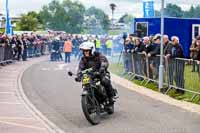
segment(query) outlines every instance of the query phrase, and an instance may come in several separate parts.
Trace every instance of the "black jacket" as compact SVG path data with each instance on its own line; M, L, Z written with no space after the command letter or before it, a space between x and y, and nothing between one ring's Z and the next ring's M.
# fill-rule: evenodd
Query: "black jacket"
M151 55L152 56L159 55L160 53L160 44L154 44L153 43L154 47L153 51L149 52Z
M147 54L151 52L155 49L155 46L152 44L147 45L149 46L145 46L144 44L142 52L143 51L145 51Z
M79 62L78 74L81 70L82 71L86 69L93 68L93 70L98 71L102 68L104 68L106 71L109 65L107 58L99 53L96 52L93 56L89 57L82 57L80 63Z
M171 51L170 52L171 58L174 58L178 57L179 58L183 58L184 57L183 50L182 46L179 44L180 45L173 46L171 47Z

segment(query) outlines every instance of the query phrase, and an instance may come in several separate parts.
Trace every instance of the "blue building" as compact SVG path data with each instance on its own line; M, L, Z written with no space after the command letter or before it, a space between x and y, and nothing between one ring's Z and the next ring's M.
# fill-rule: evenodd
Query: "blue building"
M174 18L165 18L164 21L165 26L164 27L164 34L167 34L170 38L173 36L178 36L180 40L180 44L181 43L184 50L184 53L185 57L189 57L189 49L193 39L197 36L200 35L200 19L196 19ZM135 18L134 21L134 32L135 32L141 37L145 36L154 35L158 33L160 33L161 27L161 18Z

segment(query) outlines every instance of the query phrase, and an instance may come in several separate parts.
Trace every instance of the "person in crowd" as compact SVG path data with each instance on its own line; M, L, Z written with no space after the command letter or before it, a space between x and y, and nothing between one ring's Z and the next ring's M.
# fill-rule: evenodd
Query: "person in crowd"
M134 46L133 42L132 42L130 37L129 37L125 40L124 45L123 55L124 61L124 66L125 72L133 72L132 61L131 53L133 52Z
M108 37L107 41L106 42L107 52L107 56L110 56L111 58L112 52L113 42L112 41L112 37Z
M155 55L160 55L160 50L161 40L161 36L160 34L156 34L153 39L153 46L154 46L153 50L148 53L147 55L149 59L150 67L150 68L153 72L155 75L156 76L152 78L157 79L158 79L159 69L159 65L160 57Z
M22 41L20 36L17 36L16 40L17 54L17 60L20 61L21 60L22 52Z
M28 45L28 41L26 37L22 37L22 45L23 49L22 56L22 60L25 61L27 60L27 53Z
M97 35L95 40L94 44L95 42L96 51L99 52L100 52L101 46L101 42L98 36Z
M169 85L173 85L173 77L174 76L170 75L169 71L169 67L170 63L171 63L169 59L171 59L166 56L168 53L171 53L171 50L173 46L171 41L169 40L169 36L168 35L164 35L163 39L164 43L164 49L163 53L165 57L164 64L165 62L164 66L165 64L165 70L167 74L168 87Z
M191 47L190 48L190 57L192 60L192 64L193 68L192 66L192 72L195 72L195 65L196 67L195 59L197 58L198 52L199 48L198 50L198 44L197 46L198 40L197 41L198 37L196 37L192 43Z
M170 40L169 39L168 35L164 35L163 37L164 45L164 49L163 54L166 55L169 53L172 47L172 44Z
M64 44L64 48L65 58L65 63L70 63L71 62L70 58L72 51L72 44L73 46L71 39L69 38L68 37Z
M74 50L72 50L75 57L76 58L77 58L79 51L79 44L78 35L77 35L72 39L73 49Z
M0 35L0 62L4 61L3 60L3 42L4 42L3 38L3 34L1 32Z
M148 54L153 51L155 47L154 46L154 45L150 43L150 38L146 36L146 37L143 38L143 44L144 46L142 52L145 56L146 57L148 57ZM151 62L149 61L148 63L145 59L144 63L145 65L144 64L145 68L144 66L144 71L148 78L149 77L151 79L153 79L153 74L152 70L150 66ZM149 70L150 71L147 71L147 67Z
M143 78L139 77L139 76L143 75L142 72L142 57L141 53L143 50L143 45L140 39L141 38L135 37L134 42L134 50L133 48L134 56L134 60L135 72L138 76L136 76L136 79L141 80L143 80Z
M59 56L58 58L59 45L60 47L59 42L59 37L55 37L52 43L52 48L51 57L51 61L58 61L58 60Z
M184 88L184 73L185 61L178 59L176 58L183 58L184 56L182 47L179 41L179 38L177 36L173 36L171 37L172 45L171 50L169 52L166 56L168 58L170 58L171 62L169 68L169 73L171 77L174 77L169 79L172 79L170 80L174 79L176 83L176 86L179 88ZM179 93L183 94L184 92L183 90L177 89L177 93ZM173 83L173 81L170 81L170 83Z

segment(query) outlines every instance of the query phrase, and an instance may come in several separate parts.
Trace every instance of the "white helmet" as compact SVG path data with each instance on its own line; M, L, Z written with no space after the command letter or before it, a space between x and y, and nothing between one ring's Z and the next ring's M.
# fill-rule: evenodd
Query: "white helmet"
M85 42L83 43L79 46L80 51L81 50L91 50L93 54L95 50L95 44L91 42Z

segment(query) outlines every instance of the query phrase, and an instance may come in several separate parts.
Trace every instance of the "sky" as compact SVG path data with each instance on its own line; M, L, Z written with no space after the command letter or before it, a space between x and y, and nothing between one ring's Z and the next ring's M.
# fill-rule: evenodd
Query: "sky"
M117 6L115 13L115 18L118 18L124 14L127 13L131 14L136 17L142 17L143 13L142 0L79 0L77 1L81 1L87 8L91 6L95 6L103 10L110 16L111 16L111 11L109 5L111 3L115 3ZM43 5L47 4L53 0L9 0L10 16L17 16L23 13L34 10L35 11L39 11L42 7ZM200 4L200 0L165 0L165 4L167 3L171 3L176 4L182 7L183 10L187 10L189 9L191 5L195 5ZM7 0L0 0L0 13L5 12L5 1ZM154 0L155 2L155 9L158 10L160 9L161 5L161 0ZM58 0L61 1L63 0Z

